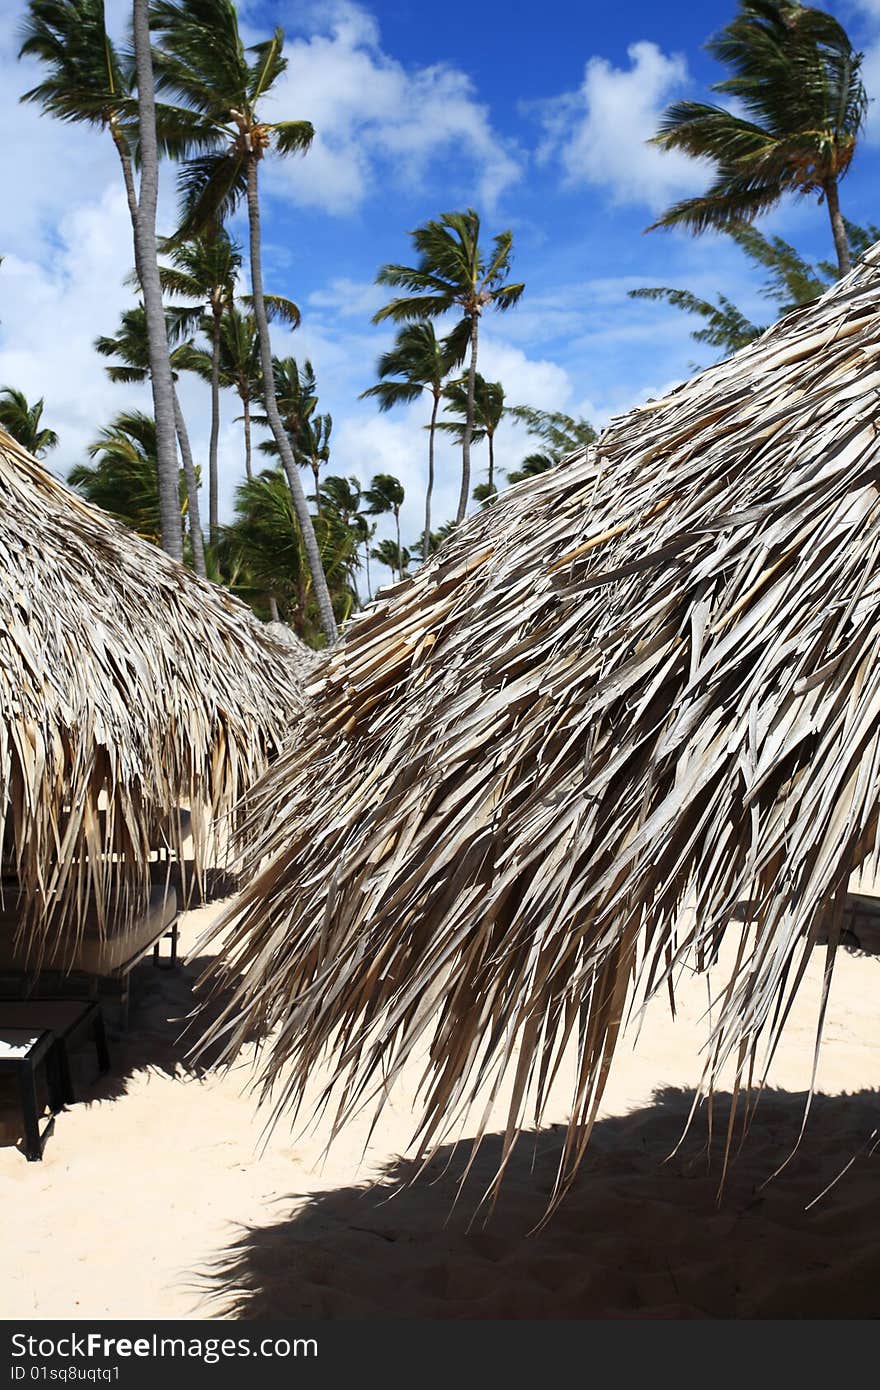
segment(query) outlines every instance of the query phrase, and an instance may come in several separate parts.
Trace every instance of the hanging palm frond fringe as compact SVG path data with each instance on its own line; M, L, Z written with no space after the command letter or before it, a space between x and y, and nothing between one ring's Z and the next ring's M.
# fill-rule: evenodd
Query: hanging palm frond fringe
M162 845L182 855L182 838L192 834L196 874L207 852L218 853L208 828L227 813L277 753L302 702L301 687L313 657L295 640L282 642L266 632L239 600L195 577L160 551L72 494L0 429L0 833L4 865L24 891L25 907L21 928L35 965L50 940L76 939L88 914L96 915L104 935L125 927L149 900L151 851Z
M880 749L880 247L867 260L820 301L789 316L732 358L611 423L595 446L509 492L458 530L429 565L379 598L317 669L298 736L255 790L244 840L254 870L213 981L242 979L217 1029L231 1058L254 1032L269 1033L261 1077L279 1112L299 1105L318 1061L330 1056L338 1127L360 1105L380 1107L408 1059L427 1049L417 1143L425 1153L447 1138L479 1093L492 1099L506 1074L511 1092L501 1171L522 1125L539 1122L563 1051L576 1050L576 1079L556 1198L579 1167L628 1005L672 983L683 964L707 969L725 931L742 934L735 966L712 1011L704 1086L729 1062L743 1085L763 1074L815 941L826 936L831 967L849 873L869 854L877 865Z

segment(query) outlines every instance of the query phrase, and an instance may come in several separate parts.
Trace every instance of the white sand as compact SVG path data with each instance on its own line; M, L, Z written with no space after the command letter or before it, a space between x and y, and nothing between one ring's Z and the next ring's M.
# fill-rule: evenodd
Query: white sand
M368 1122L353 1123L322 1164L326 1125L297 1142L282 1124L259 1153L263 1115L245 1089L249 1072L195 1077L183 1065L174 1021L189 1009L195 962L173 975L144 964L135 973L130 1033L113 1042L114 1074L95 1084L91 1056L82 1054L83 1100L59 1115L42 1164L29 1164L9 1142L0 1148L0 1200L3 1212L0 1306L6 1318L143 1318L223 1316L525 1318L803 1316L876 1316L880 1311L880 1155L863 1151L880 1119L876 1089L880 1015L880 958L839 954L813 1115L798 1155L773 1184L761 1186L795 1142L809 1081L823 953L817 951L770 1077L775 1090L765 1097L717 1207L718 1162L707 1171L702 1118L681 1153L664 1163L678 1136L699 1071L707 984L698 979L682 986L675 1023L662 998L652 1006L636 1048L620 1047L591 1152L575 1188L545 1231L526 1235L542 1214L554 1174L560 1136L552 1127L521 1141L492 1221L467 1228L496 1149L491 1137L460 1206L449 1219L460 1158L395 1195L413 1122L414 1070L394 1096L362 1157ZM192 944L216 907L187 914L183 945ZM834 1189L810 1211L804 1208L855 1154L861 1154ZM566 1119L566 1077L556 1090L551 1122Z

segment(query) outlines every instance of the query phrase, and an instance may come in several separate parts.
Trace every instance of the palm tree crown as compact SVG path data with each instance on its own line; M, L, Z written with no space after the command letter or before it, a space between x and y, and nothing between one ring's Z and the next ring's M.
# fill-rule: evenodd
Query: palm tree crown
M380 381L362 393L362 398L375 398L381 411L388 411L395 405L413 402L426 391L432 396L432 408L429 426L429 452L423 539L423 551L427 556L431 531L431 508L435 473L434 442L438 411L446 379L459 360L458 349L447 340L438 338L432 320L404 324L392 348L380 357L377 369Z
M826 202L831 220L840 275L850 270L850 256L839 208L838 183L850 166L866 113L867 99L860 73L862 55L855 52L842 25L822 11L785 0L740 0L740 14L706 45L711 55L733 70L733 75L713 85L713 90L735 100L738 109L690 101L675 102L665 113L654 142L667 149L676 149L713 161L716 177L706 193L674 204L653 226L682 225L698 233L710 228L728 230L736 223L748 222L777 204L785 193L817 194Z
M58 437L55 431L41 425L45 399L41 398L31 405L21 391L8 386L0 389L0 424L13 438L33 455L39 457L58 445Z
M474 410L472 442L479 442L486 437L489 445L489 462L487 483L475 491L475 497L479 491L478 500L487 501L497 494L495 479L494 438L505 412L505 395L503 385L499 382L487 381L480 373L476 373L474 385ZM467 381L463 377L449 383L443 392L447 410L459 418L455 420L442 422L440 427L462 442L467 420Z
M430 220L410 234L419 259L413 268L392 263L380 269L376 282L409 291L377 311L374 322L389 320L401 323L432 319L453 311L461 316L446 340L455 363L461 362L470 346L468 373L468 411L462 445L462 483L456 520L463 520L470 493L470 444L474 423L474 384L477 361L479 320L487 305L503 311L516 304L524 291L524 283L509 283L513 238L510 229L494 237L489 254L480 245L480 217L473 208L463 212L444 213L438 220Z
M283 54L283 31L277 28L270 39L245 48L240 38L236 8L231 0L154 0L151 10L151 26L163 37L154 59L158 89L174 94L201 117L200 140L201 152L187 161L181 174L182 220L179 236L188 237L223 223L247 194L248 161L261 159L271 147L282 155L308 150L315 131L308 121L262 121L259 106L288 64Z

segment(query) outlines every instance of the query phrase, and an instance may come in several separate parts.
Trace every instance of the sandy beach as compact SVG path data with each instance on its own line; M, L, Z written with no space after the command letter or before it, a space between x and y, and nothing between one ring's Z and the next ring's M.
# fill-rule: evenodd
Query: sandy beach
M59 1115L42 1164L29 1164L12 1144L8 1112L0 1169L4 1216L0 1303L7 1318L316 1317L320 1318L863 1317L880 1313L880 1223L875 1192L880 1152L870 1155L871 1135L880 1125L877 1083L879 957L839 953L814 1106L804 1141L783 1174L765 1186L798 1137L809 1076L823 952L817 951L750 1131L718 1204L719 1146L708 1164L703 1116L671 1160L699 1076L706 980L683 981L674 1022L663 998L651 1004L636 1047L623 1040L588 1157L572 1192L544 1229L533 1235L552 1186L566 1106L567 1077L560 1077L548 1126L522 1140L492 1218L473 1215L494 1167L501 1110L455 1209L453 1203L469 1146L449 1147L412 1186L406 1157L419 1072L407 1073L371 1137L367 1117L352 1123L325 1158L326 1121L304 1135L281 1122L266 1139L252 1092L250 1058L229 1075L190 1069L177 1038L205 957L191 959L176 973L137 967L129 1032L112 1037L113 1071L98 1081L89 1049L77 1058L81 1100ZM218 906L188 912L183 920L183 949L191 948ZM726 1127L726 1096L717 1102L716 1134ZM821 1200L809 1206L852 1160L849 1170Z

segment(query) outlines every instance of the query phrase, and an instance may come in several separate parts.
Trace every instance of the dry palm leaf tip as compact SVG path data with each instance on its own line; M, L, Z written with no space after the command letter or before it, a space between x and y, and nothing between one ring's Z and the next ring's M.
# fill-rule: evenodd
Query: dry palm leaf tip
M28 899L27 931L36 958L51 934L79 931L91 900L96 903L108 933L144 908L149 892L149 850L161 842L180 849L181 807L193 811L193 827L225 815L276 754L302 701L301 680L310 663L304 652L265 633L243 604L190 572L68 491L0 430L0 828L5 864L13 864Z
M596 447L517 487L461 528L424 569L374 603L317 671L299 735L254 791L245 841L256 874L236 916L219 976L242 977L222 1022L230 1058L254 1031L270 1033L261 1076L279 1111L298 1104L319 1057L331 1055L338 1125L359 1105L380 1106L409 1055L427 1050L418 1141L424 1153L447 1137L479 1090L492 1096L506 1073L510 1097L505 1156L525 1123L538 1122L564 1048L577 1049L577 1079L558 1192L579 1166L629 1001L669 984L684 963L707 969L725 931L742 933L738 957L713 1010L704 1085L731 1059L740 1085L762 1076L816 937L827 932L831 966L848 875L867 854L876 857L880 790L880 504L876 423L880 382L880 247L820 302L790 316L741 353L611 424Z

